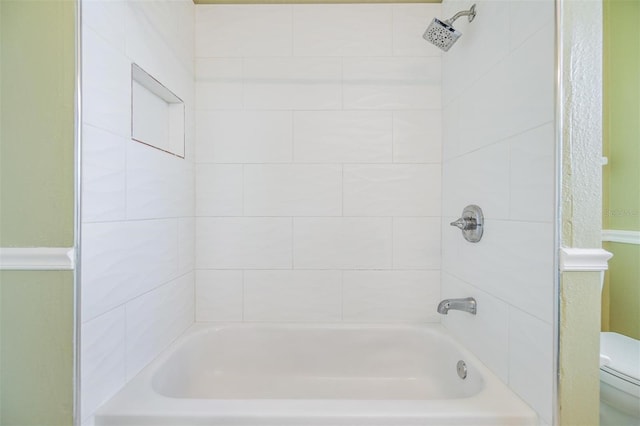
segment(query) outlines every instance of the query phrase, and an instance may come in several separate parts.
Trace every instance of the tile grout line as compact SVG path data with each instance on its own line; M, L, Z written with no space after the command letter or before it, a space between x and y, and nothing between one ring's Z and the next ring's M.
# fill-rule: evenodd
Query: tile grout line
M344 164L345 163L341 164L341 215L337 217L339 217L345 218L344 209L345 187L344 169Z
M241 292L242 298L241 309L241 322L245 322L246 299L245 278L245 271L243 268L241 271Z
M340 270L341 285L340 286L340 295L341 315L341 322L344 322L344 270Z
M294 217L291 217L291 270L295 270L295 227L294 223L295 219Z
M390 269L392 270L396 270L395 265L395 237L394 233L395 223L395 216L390 218L391 226L390 232L391 238L391 262Z
M290 111L291 129L291 149L290 164L297 164L295 160L295 148L296 132L296 128L295 124L296 116L295 112L293 109ZM280 163L283 164L288 164L286 163Z

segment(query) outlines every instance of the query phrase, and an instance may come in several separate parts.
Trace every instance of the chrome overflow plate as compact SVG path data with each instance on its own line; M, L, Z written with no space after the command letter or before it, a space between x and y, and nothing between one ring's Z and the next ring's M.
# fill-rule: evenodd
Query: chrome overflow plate
M459 360L456 367L458 376L462 379L466 379L467 375L467 368L466 364L463 360Z
M474 243L479 242L481 239L483 234L484 220L482 211L480 207L476 205L469 205L464 208L461 218L449 224L453 226L457 227L461 230L464 237L467 241Z

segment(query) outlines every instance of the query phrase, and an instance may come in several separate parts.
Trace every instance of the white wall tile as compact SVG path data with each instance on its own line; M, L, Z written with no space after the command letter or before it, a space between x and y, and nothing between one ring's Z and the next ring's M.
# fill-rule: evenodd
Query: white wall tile
M430 58L345 58L343 62L344 88L344 107L348 109L420 109L441 108L441 92L440 88L441 74L440 58L434 57Z
M97 128L89 125L84 125L82 139L82 165L83 169L82 178L82 213L84 222L107 220L123 220L126 214L125 210L126 196L125 190L126 178L126 148L127 138Z
M179 97L184 100L187 95L186 91L192 90L192 81L188 78L193 75L193 45L192 36L194 29L192 10L187 0L176 1L127 1L126 26L126 55L160 81Z
M95 416L92 415L92 416L87 417L82 419L81 424L81 426L95 426Z
M506 89L514 96L509 99L509 115L504 117L509 136L554 120L554 108L550 107L555 101L555 57L553 53L555 49L555 25L551 22L524 42L518 49L514 50L507 63L512 85Z
M463 18L456 22L456 26L464 35L456 45L456 51L459 51L467 65L466 73L469 79L474 80L479 76L485 73L507 55L509 46L509 8L503 0L481 0L476 8L485 16L491 16L491 22L484 25L476 25L478 21L469 22ZM471 6L463 2L461 7L455 11L467 9Z
M509 81L515 77L509 75L507 64L508 59L499 64L476 82L460 96L458 113L459 153L468 153L508 137L509 133L507 121L512 117L513 113L510 109L512 105L511 101L513 97L511 90L519 90L509 85Z
M509 7L509 13L510 31L509 38L511 50L516 48L532 35L544 27L553 23L555 15L555 2L552 0L522 0L520 1L512 1L508 3Z
M555 161L555 139L553 122L518 135L510 140L510 147L511 159L509 180L510 184L510 216L513 220L524 221L541 221L552 222L554 217Z
M84 418L90 415L101 405L111 397L126 383L125 366L125 312L124 307L119 307L104 314L90 321L84 322L81 327L81 386L82 390L81 411L81 417Z
M118 50L104 40L91 29L86 29L83 33L83 42L84 46L82 58L83 76L82 84L83 96L83 122L125 137L130 137L130 77L131 73L130 62L123 52Z
M441 165L344 165L344 215L352 216L439 216L441 207L440 199Z
M195 218L191 217L178 218L178 274L181 275L194 270L195 266L195 243L194 239L195 233Z
M393 4L393 52L394 56L441 56L441 51L436 47L422 38L422 36L435 16L441 19L441 4Z
M509 53L509 6L503 0L478 0L476 9L479 15L491 16L491 21L478 24L477 19L470 23L464 18L457 20L454 26L464 34L449 51L442 56L445 65L445 72L450 78L443 80L443 89L444 103L448 104L450 100L457 97L468 89L470 85L477 81L480 76L495 72L495 65ZM471 4L463 1L449 1L442 4L442 17L446 19L463 10L468 10ZM496 106L494 101L492 106Z
M341 214L342 208L342 167L338 165L244 165L244 210L246 216L337 216Z
M185 159L191 162L195 162L195 141L196 137L195 124L195 98L190 103L185 105L185 155Z
M291 55L292 41L292 5L253 5L249 7L241 5L199 5L196 9L196 57L227 57L240 56L244 57L259 56L286 56Z
M394 246L393 259L394 269L439 269L441 261L441 222L440 218L393 218L393 234Z
M478 315L474 317L452 311L443 318L443 324L455 334L535 410L544 424L551 423L551 383L553 367L550 357L553 345L551 324L553 320L554 294L553 240L554 142L552 127L554 107L553 88L554 36L552 0L502 2L495 0L477 0L478 17L487 13L492 16L491 23L477 18L472 24L459 19L455 26L465 34L443 58L443 65L443 198L442 241L443 297L475 296L478 301ZM486 222L483 239L475 245L462 240L459 230L451 228L448 223L458 217L465 204L478 204L483 208ZM460 1L447 0L442 4L443 16L447 17L469 6Z
M195 67L196 91L196 108L203 110L224 108L231 109L239 109L243 107L243 103L242 60L234 58L196 58Z
M505 219L509 217L509 142L501 142L456 158L446 163L443 169L442 211L444 216L459 218L464 207L469 204L477 204L482 208L485 218L492 219Z
M151 295L179 276L190 273L194 266L194 170L193 165L194 113L194 5L190 0L168 1L87 1L83 2L83 38L82 42L83 72L83 224L82 317L87 323L81 332L83 342L96 342L104 337L105 341L94 344L108 355L113 337L97 324L117 312L119 334L116 353L112 359L121 361L121 372L116 374L107 368L104 376L95 375L83 383L81 399L83 422L90 422L97 404L94 396L115 393L135 372L156 356L162 348L142 336L157 333L163 338L177 334L170 326L157 330L158 321L187 324L193 321L193 277L183 287L191 296L179 298L179 308L166 302L162 307L154 303ZM131 141L131 65L134 61L185 101L185 160ZM136 316L144 318L140 342L143 347L136 349L131 334ZM148 301L137 314L126 307L136 296ZM191 311L181 319L175 317L187 311ZM242 96L240 91L237 98L241 106Z
M84 320L89 320L139 295L163 284L176 276L178 268L178 226L176 220L154 220L149 221L115 222L84 224L82 235L83 257L82 280L82 316Z
M389 269L392 265L392 224L390 218L294 218L294 267L300 269Z
M197 162L206 163L271 163L290 162L292 158L292 114L288 111L205 111L196 113L197 141Z
M292 263L292 223L290 218L197 218L196 223L196 268L229 269L291 268Z
M459 155L460 151L459 110L459 102L455 100L443 107L442 114L442 157L443 161L447 161Z
M474 297L477 302L477 312L476 316L460 311L451 311L442 317L442 322L455 336L499 377L505 382L508 382L509 364L509 357L508 353L509 343L509 307L507 303L462 281L447 273L442 274L441 299L454 298ZM431 309L436 310L437 305Z
M206 322L209 321L243 321L243 271L227 270L196 270L196 293L195 297L196 321Z
M194 184L194 166L190 161L180 158L138 142L131 141L127 145L127 205L127 219L147 219L186 216L192 216L195 210L194 201L195 197Z
M507 222L503 224L504 229L498 232L504 232L503 238L511 249L509 256L504 258L506 264L511 265L503 270L507 274L505 282L510 283L504 290L504 298L511 304L548 323L553 323L554 295L554 273L554 231L552 223Z
M509 315L509 384L511 388L530 404L546 423L552 423L552 415L553 375L549 373L553 372L553 328L551 323L544 322L517 309L510 308Z
M468 243L461 234L460 230L451 226L450 223L458 219L459 216L445 217L442 217L441 234L441 270L460 277L460 273L456 273L459 267L458 259L460 259L461 251L461 246Z
M392 5L356 4L344 4L338 5L318 4L293 5L293 52L295 56L390 56L392 51Z
M296 111L293 116L294 120L294 157L295 162L362 163L391 163L392 151L392 114L388 111Z
M197 162L243 167L243 211L227 212L236 217L197 219L197 267L243 271L245 275L256 269L295 269L278 275L296 277L295 270L378 269L406 268L413 269L439 268L440 165L441 155L440 54L420 38L428 22L419 22L439 10L439 5L298 5L277 7L223 6L219 16L214 16L215 6L197 16L198 59L196 80L198 85ZM285 52L286 29L281 28L268 35L276 38L266 49L259 48L261 40L252 40L253 28L233 40L210 45L205 44L225 37L253 20L290 8L292 28L291 51ZM265 312L256 312L256 320L270 320L281 315L291 320L306 320L303 311L295 313L287 305L300 287L283 285ZM203 84L221 84L231 94L226 105L213 103L214 94L205 93ZM215 78L216 64L208 61L228 60L230 72ZM342 182L345 168L364 172L363 177L354 173L352 186ZM343 186L354 194L352 208L343 210ZM198 172L198 199L211 196ZM244 94L242 103L230 101L240 91ZM312 309L307 311L323 316L328 311ZM419 31L417 42L411 39L411 31ZM394 216L407 216L394 226ZM228 194L240 193L227 185ZM220 28L207 28L221 20ZM245 293L245 321L247 317L247 297ZM268 292L268 286L259 286L260 291ZM284 12L274 19L287 19ZM377 170L373 163L386 165ZM293 224L293 235L286 232ZM330 217L346 214L354 217ZM257 26L274 24L259 22Z
M553 317L553 229L552 224L524 222L496 221L487 220L482 241L477 244L461 244L457 268L452 273L479 288L545 321L551 322Z
M442 114L440 110L421 110L419 111L395 111L393 114L393 161L397 163L440 163L442 155Z
M343 276L343 321L362 322L436 322L440 319L434 309L428 309L438 303L440 291L440 273L436 271L344 271Z
M341 317L341 273L337 271L308 271L289 270L285 271L245 271L244 304L245 320L250 321L339 321Z
M175 3L169 3L170 16L173 22L171 35L169 41L172 45L173 50L180 55L181 60L193 76L194 69L195 45L195 14L196 8L192 1L185 0Z
M121 18L126 14L126 0L85 0L82 5L82 24L84 29L88 28L92 30L119 51L124 51L125 47L125 20Z
M196 167L196 216L242 216L243 212L243 165L239 164L198 164Z
M550 26L531 37L508 57L480 79L460 97L460 146L463 153L471 151L553 120L554 116L553 102L554 80L553 54L548 53L553 51L553 30ZM487 109L487 102L490 98L492 107Z
M254 109L339 109L342 105L342 73L341 60L337 58L245 58L244 63L244 102L245 108Z
M194 273L189 273L175 280L137 298L127 303L126 308L126 334L127 338L126 349L126 367L127 381L132 378L185 330L194 320Z

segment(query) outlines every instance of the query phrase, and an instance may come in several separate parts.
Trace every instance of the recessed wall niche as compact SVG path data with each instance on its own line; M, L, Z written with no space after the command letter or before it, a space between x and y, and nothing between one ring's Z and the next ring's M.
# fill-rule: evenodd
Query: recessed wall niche
M185 117L184 102L163 84L140 67L134 63L131 68L132 84L132 96L131 139L161 150L179 157L184 158L185 134Z

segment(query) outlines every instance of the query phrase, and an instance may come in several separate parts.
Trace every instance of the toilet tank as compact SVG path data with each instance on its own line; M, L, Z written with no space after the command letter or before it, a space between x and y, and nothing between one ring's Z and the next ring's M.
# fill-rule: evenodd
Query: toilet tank
M612 332L602 332L600 338L600 345L601 365L602 369L616 375L627 376L623 378L635 383L636 385L640 385L640 341L618 333Z

